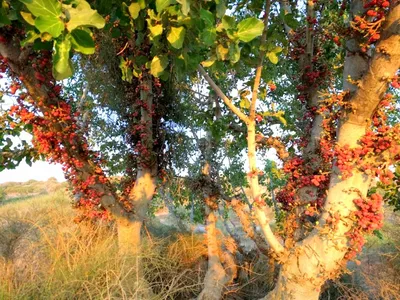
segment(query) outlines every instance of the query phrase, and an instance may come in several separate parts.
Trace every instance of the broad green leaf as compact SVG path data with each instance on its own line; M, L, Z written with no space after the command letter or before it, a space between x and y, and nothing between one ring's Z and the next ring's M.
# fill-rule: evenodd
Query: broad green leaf
M141 9L144 9L146 6L146 0L138 0L138 2L140 6Z
M158 24L160 25L150 26L149 25L149 29L152 35L152 37L155 37L162 34L163 30L163 28L162 24Z
M79 29L76 29L71 32L71 41L73 49L84 54L89 55L94 53L95 51L95 44L91 36L87 31Z
M187 16L189 13L190 12L191 0L177 0L178 3L181 4L181 10L183 14L183 15Z
M275 55L277 54L273 52L269 52L265 55L267 56L271 63L276 64L278 63L279 59L277 55Z
M223 45L219 44L216 48L216 53L218 60L226 60L228 57L229 49L224 47Z
M158 13L160 13L166 8L172 4L176 3L175 2L175 0L156 0L156 9Z
M246 98L242 98L239 104L241 108L245 109L249 109L251 104L249 100Z
M290 13L291 14L286 14L284 17L284 22L290 27L292 28L290 29L296 30L299 25L299 23L296 19L294 15Z
M242 20L238 25L238 30L237 35L240 40L244 42L249 42L262 34L264 27L264 25L262 21L257 19L257 18L252 17Z
M167 35L167 39L172 46L173 47L177 49L178 49L182 48L185 36L186 31L184 27L182 26L180 27L172 27Z
M209 11L202 9L200 11L200 15L201 19L205 22L206 27L213 27L215 23L214 15Z
M49 16L38 16L35 20L35 26L40 32L45 33L45 32L49 33L52 37L57 38L61 34L64 29L64 24L59 17Z
M238 44L239 43L231 43L229 47L229 58L230 62L234 64L238 62L240 58L240 54L241 50Z
M134 62L136 66L140 67L146 64L148 60L149 59L145 56L141 55L139 56L135 56L134 58Z
M35 26L35 21L31 13L21 11L20 13L23 19L30 25Z
M161 75L164 70L168 65L168 57L166 56L155 56L152 61L151 64L150 68L150 72L153 76L158 77Z
M217 3L216 8L216 14L218 18L222 18L225 14L226 10L227 9L225 4L225 0L217 0L216 3Z
M63 39L59 39L54 41L53 62L53 75L56 80L62 80L67 78L73 75L73 70L69 55L71 48L71 42L68 35Z
M129 12L132 18L132 19L136 19L139 15L139 13L141 9L141 8L139 3L132 3L129 7Z
M201 34L200 37L203 42L206 46L212 46L214 43L216 39L217 34L216 33L216 29L211 27L210 28L206 28Z
M5 1L2 1L2 5L0 7L0 22L1 26L6 25L10 25L11 23L11 21L9 17L9 13L8 6Z
M39 16L46 17L52 16L53 17L60 17L60 16L62 12L61 8L61 4L59 1L55 0L20 0L21 2L25 4L28 9L34 16L39 17Z
M41 36L37 33L36 32L32 30L27 32L27 37L20 43L22 47L24 47L28 44L32 43Z
M71 6L65 6L67 9L67 16L69 20L66 25L69 32L80 26L90 26L95 27L99 29L103 28L105 24L103 17L90 7L89 3L83 0L76 0L78 4L75 9Z
M234 18L230 16L225 15L224 17L223 15L222 22L223 28L226 30L230 29L235 27L235 18Z

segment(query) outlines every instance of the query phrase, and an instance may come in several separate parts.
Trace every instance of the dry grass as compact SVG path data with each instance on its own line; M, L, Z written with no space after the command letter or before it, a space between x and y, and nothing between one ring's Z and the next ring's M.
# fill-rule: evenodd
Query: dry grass
M62 192L57 192L50 195L38 196L13 202L9 201L0 207L0 299L137 299L183 299L193 299L200 293L207 264L206 259L207 253L202 235L179 234L175 233L165 238L154 236L145 239L139 265L136 257L120 257L118 253L115 230L111 225L103 224L94 225L73 224L74 211L70 207L68 196ZM353 268L353 274L345 276L342 280L331 283L321 299L400 299L400 244L398 238L400 234L400 216L390 215L387 223L383 229L384 239L370 238L361 260L363 265ZM242 257L242 265L238 267L238 278L227 290L224 299L258 299L267 293L272 287L276 271L272 262L266 257ZM165 236L165 229L161 235Z
M139 279L136 258L130 257L121 258L118 254L115 235L113 228L104 224L93 226L71 223L73 212L69 207L69 198L61 192L57 194L33 198L20 202L13 203L0 207L0 269L5 271L0 272L0 299L138 299L142 289L150 287L153 292L151 299L189 299L199 293L204 273L204 259L205 249L201 237L177 235L174 239L152 240L144 244L141 270L147 282Z

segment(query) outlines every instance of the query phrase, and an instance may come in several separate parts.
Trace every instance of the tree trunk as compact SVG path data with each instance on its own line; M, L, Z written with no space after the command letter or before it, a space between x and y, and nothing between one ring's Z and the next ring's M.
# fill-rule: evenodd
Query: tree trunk
M289 280L285 273L280 273L279 277L274 290L269 293L266 297L262 298L262 300L306 300L318 300L320 293L320 289L318 289L312 284L306 282L298 283Z
M142 145L146 148L147 156L141 155L138 162L138 169L134 186L129 195L129 199L134 208L134 220L124 220L118 221L118 240L121 253L126 254L136 255L140 253L141 239L141 227L143 222L147 216L149 202L152 200L156 187L155 177L156 173L156 163L152 149L153 145L152 126L152 121L151 110L153 102L152 85L152 80L150 75L145 75L142 82L143 87L140 93L140 100L144 102L147 106L141 108L141 122L146 126L143 132Z
M198 300L218 300L222 297L225 286L230 280L230 278L226 272L220 260L220 246L218 242L217 235L216 221L217 219L213 211L208 208L206 208L208 211L206 232L207 232L208 260L208 269L204 281L204 287L202 291L198 297Z
M134 221L130 222L126 220L117 220L118 239L119 251L121 255L136 255L140 253L141 241L141 233L142 221Z

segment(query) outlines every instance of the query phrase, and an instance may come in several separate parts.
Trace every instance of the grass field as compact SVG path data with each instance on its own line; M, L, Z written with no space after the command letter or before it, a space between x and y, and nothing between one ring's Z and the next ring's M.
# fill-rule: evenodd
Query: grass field
M109 224L89 225L72 223L75 213L70 204L70 200L63 188L57 188L49 193L45 192L35 195L28 193L15 195L15 187L13 195L0 202L0 273L0 299L143 299L143 292L146 299L193 299L201 291L203 278L206 268L206 252L203 235L174 233L166 238L157 233L157 228L149 228L150 235L145 238L144 249L140 267L140 277L136 258L121 258L118 254L115 229ZM350 265L351 274L343 276L341 280L329 283L323 295L323 299L400 299L400 249L400 215L387 212L387 221L382 231L382 237L370 237L363 254L360 258L362 265ZM239 278L226 294L226 299L258 299L272 286L272 271L264 261L257 259L239 268ZM150 285L152 293L147 293Z

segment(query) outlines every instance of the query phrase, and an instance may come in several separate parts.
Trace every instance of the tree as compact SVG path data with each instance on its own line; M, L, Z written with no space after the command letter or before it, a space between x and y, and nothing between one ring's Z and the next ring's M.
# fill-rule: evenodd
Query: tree
M114 218L117 222L121 253L135 252L139 249L141 226L163 170L175 175L182 164L171 155L171 149L182 148L180 153L189 156L197 151L190 142L179 147L179 139L189 139L202 130L208 132L205 144L197 143L204 157L202 175L194 181L205 201L210 258L208 280L200 297L205 300L211 288L207 283L227 284L226 271L219 267L223 256L216 257L215 214L220 200L233 207L246 199L229 187L248 184L250 190L248 204L262 231L266 243L281 266L276 286L264 299L318 299L323 282L339 275L348 260L353 259L362 248L364 236L381 227L383 193L376 189L369 192L372 181L378 176L381 184L395 186L400 174L390 168L400 160L400 130L395 109L398 99L400 56L400 7L398 1L308 1L304 7L287 2L255 1L113 1L53 1L2 1L0 39L1 69L11 81L6 93L16 95L17 103L2 120L6 135L17 134L23 129L33 132L33 150L28 147L11 149L10 140L5 141L8 150L1 157L6 166L15 166L22 158L41 155L50 161L62 163L86 217ZM270 188L270 198L260 189L260 179L264 176L257 153L272 147L282 161L287 183L276 193ZM244 148L247 153L247 182L229 182L237 168L216 164L213 157L219 153L239 157ZM279 237L271 229L273 209L266 204L277 200L284 233ZM118 190L111 182L108 174L123 172L125 177ZM189 99L205 93L207 106L196 105ZM89 149L97 146L103 140L109 153L99 153ZM75 78L63 87L60 81L75 74ZM100 128L111 134L111 138L95 132ZM243 224L250 219L238 208ZM222 147L233 137L230 147ZM82 81L89 84L79 91ZM232 267L230 256L224 256ZM178 137L176 128L183 128Z

